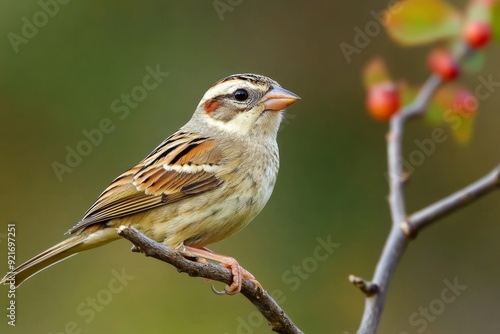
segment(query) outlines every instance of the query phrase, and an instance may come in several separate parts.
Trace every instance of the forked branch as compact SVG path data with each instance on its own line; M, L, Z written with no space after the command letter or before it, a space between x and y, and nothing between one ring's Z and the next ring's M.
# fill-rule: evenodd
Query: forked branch
M444 216L474 201L486 193L499 188L500 180L500 165L487 175L461 190L419 211L408 217L406 211L404 191L405 177L402 164L402 149L404 126L407 120L424 114L433 95L443 82L441 78L433 74L424 84L413 102L401 110L391 118L390 127L387 137L387 146L389 189L389 202L392 224L391 230L376 268L372 281L368 281L351 276L349 280L366 294L364 311L358 334L372 334L376 333L381 318L390 281L402 256L408 244L422 228L429 225ZM471 55L472 50L465 45L457 60L461 60Z

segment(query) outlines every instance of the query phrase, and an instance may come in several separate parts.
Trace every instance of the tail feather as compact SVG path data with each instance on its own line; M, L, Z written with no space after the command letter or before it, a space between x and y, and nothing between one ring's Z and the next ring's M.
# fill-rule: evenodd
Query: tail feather
M77 235L65 240L34 257L17 267L14 271L7 274L0 282L0 284L9 284L14 278L16 287L22 284L26 280L37 273L67 258L77 254L79 251L84 250L79 247L85 241L86 235L82 235Z
M0 284L8 285L15 281L16 288L32 276L49 267L82 251L94 248L105 244L120 238L116 232L115 228L104 225L95 224L86 228L75 235L48 249L17 267L13 272L10 272L0 280Z

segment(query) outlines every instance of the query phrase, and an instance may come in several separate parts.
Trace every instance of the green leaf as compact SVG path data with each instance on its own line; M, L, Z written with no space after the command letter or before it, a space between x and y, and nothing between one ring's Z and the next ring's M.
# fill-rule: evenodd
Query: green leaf
M482 22L489 23L491 19L491 5L486 1L474 1L470 1L466 11L466 21L477 21Z
M443 115L446 110L445 108L434 100L433 100L429 102L427 111L425 114L425 120L429 125L434 127L439 125L443 123Z
M477 112L477 100L471 92L465 88L460 86L450 84L440 87L428 105L428 109L425 115L425 119L430 126L438 126L444 123L450 127L454 138L458 143L463 144L469 141L471 137L473 129L473 125Z
M401 92L401 96L402 106L406 106L412 103L416 97L419 91L420 87L414 86L410 86L406 81L402 81L398 83L399 92L400 91Z
M446 111L451 109L453 105L453 100L456 93L456 87L453 85L446 85L439 88L436 92L433 98L428 105L428 109L425 115L425 120L432 126L438 126L444 122L444 115Z
M407 46L411 46L431 43L443 39L457 37L461 31L461 15L456 9L443 0L407 0L402 4L398 4L393 6L388 9L385 21L387 31L390 37L400 44ZM397 11L395 6L402 7Z
M424 118L426 122L429 126L437 126L443 122L443 114L445 110L445 107L437 102L435 98L429 102L426 113L424 114ZM421 88L416 86L410 86L404 82L399 84L399 90L402 95L402 104L406 106L413 103Z
M381 83L390 82L391 80L390 76L387 70L384 60L380 57L375 57L368 62L365 66L363 73L363 82L366 89L370 87Z
M467 143L470 139L473 131L473 126L477 111L478 103L477 99L467 88L453 84L448 84L439 88L432 99L428 104L426 113L424 115L425 122L432 127L442 126L450 128L453 137L458 143L463 144ZM404 106L413 103L421 87L409 86L402 82L399 89L402 94L402 99Z
M466 58L463 62L463 69L468 72L472 73L476 73L480 71L483 67L485 62L485 52L481 50L476 50L471 56Z
M454 137L459 143L465 143L469 141L472 133L474 120L477 114L477 110L479 103L478 99L465 87L458 87L453 102L453 112L452 116L456 119L449 123L453 131Z
M476 73L482 70L486 60L486 56L485 52L481 49L477 49L469 55L470 56L463 58L461 68L465 71L471 73ZM449 48L454 56L457 57L464 52L464 48L468 46L463 39L450 40L448 44Z
M453 129L453 136L456 141L461 144L465 144L470 141L471 136L472 136L474 120L475 120L475 114L471 114L464 118L462 114L459 121L457 121L456 125Z

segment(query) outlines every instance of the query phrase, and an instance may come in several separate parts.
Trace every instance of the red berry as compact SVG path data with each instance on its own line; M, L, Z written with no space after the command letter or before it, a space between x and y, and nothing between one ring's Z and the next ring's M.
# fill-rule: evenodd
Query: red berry
M390 117L398 111L400 107L400 95L398 90L396 86L391 82L386 82L369 87L366 103L367 108L372 117L378 120L383 121L390 119Z
M468 44L473 48L480 48L484 46L491 40L492 34L492 29L490 24L483 22L476 21L478 22L471 22L466 25L464 31L464 37Z
M431 69L436 75L440 76L443 80L448 81L455 79L459 73L459 67L457 62L454 58L449 52L442 50L435 50L429 55L428 62Z

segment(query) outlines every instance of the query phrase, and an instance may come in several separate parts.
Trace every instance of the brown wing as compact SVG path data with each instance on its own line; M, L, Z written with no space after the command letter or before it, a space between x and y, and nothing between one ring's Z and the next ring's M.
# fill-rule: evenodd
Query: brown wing
M179 131L160 144L155 150L136 166L127 171L114 180L89 209L80 222L67 232L72 233L94 224L106 222L112 219L122 217L178 201L219 187L223 183L217 176L222 158L221 150L213 140L190 133Z

